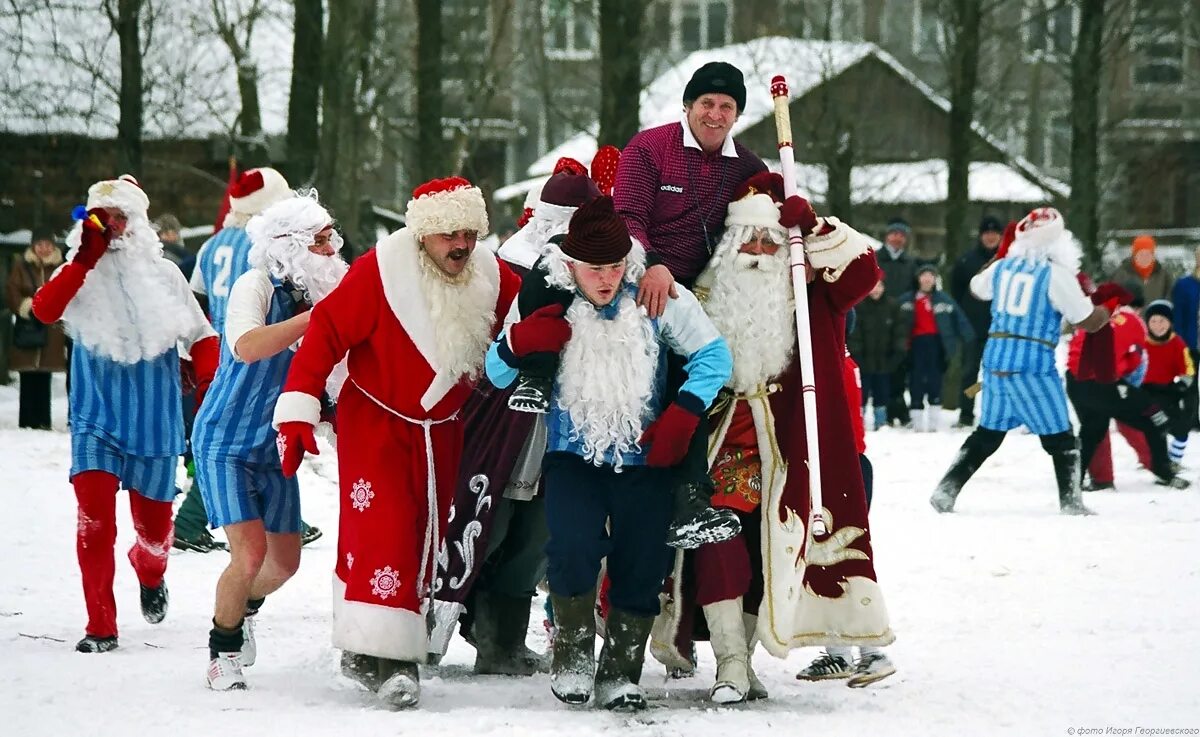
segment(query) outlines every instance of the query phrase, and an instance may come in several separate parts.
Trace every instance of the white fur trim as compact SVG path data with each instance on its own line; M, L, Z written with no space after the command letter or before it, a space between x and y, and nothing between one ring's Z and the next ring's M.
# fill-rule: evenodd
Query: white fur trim
M320 422L321 404L318 398L304 392L296 391L283 392L277 401L273 417L272 425L277 430L282 423L296 421L310 424L315 427Z
M412 232L406 227L387 236L377 244L376 251L382 286L389 307L422 356L436 374L421 401L423 409L429 410L451 390L461 377L441 370L437 356L437 342L429 302L421 287L421 271L419 247ZM470 257L476 261L478 278L484 279L490 286L493 295L493 304L498 297L500 281L498 260L495 254L485 248L476 248Z
M294 193L281 173L269 167L248 170L247 174L256 171L261 173L264 187L241 198L230 197L230 210L223 225L238 227L245 224L249 218L261 212L275 203L294 196Z
M433 616L434 622L432 630L429 635L428 652L438 656L445 655L457 624L461 615L466 609L463 604L443 601L435 599L433 605Z
M812 234L805 239L805 251L811 265L816 269L832 269L837 277L851 261L871 250L870 242L861 234L835 217L830 216L822 219L818 224L818 233L824 224L834 225L832 232L821 235Z
M474 231L481 235L486 234L489 226L485 202L481 190L474 186L423 195L409 201L406 210L406 226L416 240L428 235L452 233L461 230Z
M427 655L427 638L425 617L419 613L405 609L349 600L345 599L346 585L334 574L333 579L333 622L332 643L334 647L356 653L409 662L425 663Z
M86 206L89 211L95 208L117 208L128 215L135 214L147 214L149 203L147 195L141 188L134 177L126 174L116 179L97 182L89 188Z
M731 226L740 225L755 227L779 227L780 207L768 194L758 193L730 203L728 209L725 223L727 227Z
M32 302L32 298L28 297L23 299L19 306L18 311L19 316L25 319L29 319L31 316Z

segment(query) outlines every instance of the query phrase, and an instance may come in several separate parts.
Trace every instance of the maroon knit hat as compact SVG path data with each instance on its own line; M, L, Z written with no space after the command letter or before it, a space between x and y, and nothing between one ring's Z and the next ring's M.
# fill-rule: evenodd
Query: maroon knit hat
M570 220L568 232L561 246L564 255L581 262L599 265L616 263L625 258L631 250L631 240L624 222L615 212L612 197L602 196L591 200L579 207Z
M565 171L553 175L544 185L540 195L540 200L548 204L576 208L601 194L596 184L587 174L573 174Z

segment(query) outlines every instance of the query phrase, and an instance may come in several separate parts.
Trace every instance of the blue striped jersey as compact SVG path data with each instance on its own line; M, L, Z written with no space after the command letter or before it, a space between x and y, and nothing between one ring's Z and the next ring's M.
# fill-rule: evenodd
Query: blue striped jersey
M154 358L131 364L120 363L92 353L81 343L76 343L71 356L71 386L69 400L71 411L71 432L96 435L115 445L125 454L152 457L178 455L184 453L184 429L181 406L180 357L175 347Z
M274 443L276 433L272 427L272 418L276 402L281 392L294 352L288 348L275 355L252 363L246 363L234 358L229 341L222 341L219 368L193 425L192 442L194 453L208 457L243 457L250 451ZM278 280L271 279L274 289L264 325L276 324L292 317L294 310L290 295Z
M243 228L225 227L217 233L202 246L197 266L208 301L209 316L212 324L218 335L224 336L224 325L229 296L233 285L240 276L250 268L248 258L252 242Z
M1049 262L1006 257L997 262L991 274L992 293L990 335L983 354L983 368L997 371L1051 373L1056 371L1054 349L1061 335L1063 315L1051 300L1051 282L1052 268ZM1021 337L994 337L998 333Z

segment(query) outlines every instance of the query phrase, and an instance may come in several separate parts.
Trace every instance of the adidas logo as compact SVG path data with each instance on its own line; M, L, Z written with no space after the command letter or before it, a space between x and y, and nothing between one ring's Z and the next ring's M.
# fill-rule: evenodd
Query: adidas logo
M672 185L668 184L664 184L660 186L660 191L663 191L681 194L685 191L682 186Z

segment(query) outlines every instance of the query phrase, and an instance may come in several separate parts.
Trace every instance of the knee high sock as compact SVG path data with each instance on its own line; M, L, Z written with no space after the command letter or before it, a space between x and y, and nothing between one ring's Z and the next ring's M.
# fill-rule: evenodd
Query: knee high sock
M154 501L143 496L139 493L131 490L129 495L131 512L137 537L128 554L128 558L134 569L140 583L148 588L155 588L161 584L167 567L168 554L173 542L172 502Z
M116 537L115 502L119 479L111 474L101 471L85 471L73 477L72 481L78 501L77 551L88 618L86 633L96 637L117 636L115 597L112 591L115 571L114 550Z

